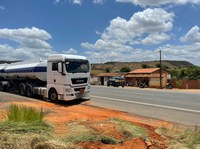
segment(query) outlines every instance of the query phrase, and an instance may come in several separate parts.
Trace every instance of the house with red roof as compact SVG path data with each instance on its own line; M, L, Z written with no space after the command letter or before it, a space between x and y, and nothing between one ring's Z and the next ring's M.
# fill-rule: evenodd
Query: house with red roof
M160 68L145 68L143 69L139 69L131 71L124 76L126 81L127 85L134 86L142 87L140 86L143 85L144 85L148 87L155 88L160 88ZM168 81L168 79L171 79L171 76L169 72L165 70L162 70L161 80L162 84L162 87L165 87Z

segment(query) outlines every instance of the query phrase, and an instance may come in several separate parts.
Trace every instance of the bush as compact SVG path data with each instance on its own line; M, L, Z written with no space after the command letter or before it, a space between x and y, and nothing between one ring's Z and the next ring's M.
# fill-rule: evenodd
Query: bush
M30 122L42 122L44 116L42 107L40 111L39 111L31 107L24 106L20 106L12 104L12 105L9 106L9 111L8 109L7 117L9 122L27 122L25 123Z
M120 72L130 72L132 70L128 67L124 67L120 69Z
M51 130L51 126L44 121L43 120L44 115L43 112L42 107L40 111L31 107L21 106L12 104L11 106L10 104L7 114L7 120L3 122L0 123L0 131L8 132L21 133L25 133L29 132L36 133L50 133L52 129Z

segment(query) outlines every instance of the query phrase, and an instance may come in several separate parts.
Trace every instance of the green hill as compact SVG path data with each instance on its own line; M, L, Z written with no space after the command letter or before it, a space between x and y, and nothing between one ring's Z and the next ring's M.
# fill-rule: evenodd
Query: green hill
M126 67L131 68L129 69L133 70L146 67L148 68L152 68L159 67L159 61L144 61L142 62L109 62L98 64L92 64L92 74L93 74L103 73L107 71L114 72L119 71L122 69L120 68ZM191 63L186 61L173 61L165 60L161 62L164 69L169 69L182 68L186 68L196 66Z

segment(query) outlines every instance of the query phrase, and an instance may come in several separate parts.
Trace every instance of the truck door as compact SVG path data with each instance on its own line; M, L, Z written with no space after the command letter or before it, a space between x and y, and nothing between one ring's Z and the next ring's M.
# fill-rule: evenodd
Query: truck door
M52 62L51 64L51 68L47 74L47 80L48 88L50 89L51 87L55 88L58 94L63 94L64 90L63 85L65 81L64 79L63 81L63 77L62 75L58 70L58 66L59 62Z

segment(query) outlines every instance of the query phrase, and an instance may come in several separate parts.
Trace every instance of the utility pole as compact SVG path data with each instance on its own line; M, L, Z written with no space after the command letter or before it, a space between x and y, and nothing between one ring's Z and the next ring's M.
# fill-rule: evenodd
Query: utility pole
M160 89L162 89L162 63L161 54L161 50L159 51L160 53Z

